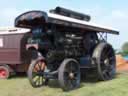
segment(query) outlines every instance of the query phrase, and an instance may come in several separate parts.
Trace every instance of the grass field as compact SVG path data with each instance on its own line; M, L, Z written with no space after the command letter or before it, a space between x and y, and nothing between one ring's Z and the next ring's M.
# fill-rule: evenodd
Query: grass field
M32 88L30 84L29 83L28 79L25 77L18 77L12 78L8 80L0 80L0 96L128 96L128 73L120 73L122 74L118 74L116 78L110 81L102 82L82 82L80 88L69 92L63 92L57 83L53 83L53 82L48 85L50 86L47 86L39 88Z

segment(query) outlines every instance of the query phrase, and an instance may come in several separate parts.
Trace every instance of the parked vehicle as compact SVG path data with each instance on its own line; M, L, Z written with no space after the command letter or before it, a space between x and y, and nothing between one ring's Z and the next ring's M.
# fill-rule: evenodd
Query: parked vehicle
M21 28L17 28L13 27L15 28L7 27L9 28L0 28L0 79L5 79L9 78L11 74L13 74L17 72L26 72L27 70L27 66L28 68L29 63L26 62L27 59L25 58L29 58L27 56L26 47L25 49L26 43L26 33L27 35L29 31L30 33L30 29Z
M118 31L112 28L97 25L90 22L91 17L88 15L83 14L66 9L65 8L57 7L56 9L52 10L50 10L50 13L45 12L41 11L30 11L22 14L16 18L15 22L15 26L18 27L25 28L29 28L31 32L29 32L26 37L25 35L23 40L19 38L23 38L22 36L12 37L13 38L15 42L6 44L15 47L11 44L14 44L18 46L18 49L13 51L8 51L6 55L4 61L8 61L6 60L8 56L9 61L10 60L14 60L17 58L16 62L11 62L16 64L16 63L20 64L20 59L24 65L29 65L28 72L28 78L30 82L33 87L39 87L48 84L49 80L54 79L58 79L60 85L63 90L71 90L79 87L80 85L82 70L88 70L96 71L92 74L95 75L100 80L110 80L114 78L115 77L116 69L115 53L113 48L111 44L107 43L107 33L114 34L118 35L120 33ZM10 61L8 62L9 63L5 62L3 63L5 64L10 64ZM0 49L0 52L6 52ZM30 65L25 62L31 62ZM3 57L0 53L0 58ZM18 53L19 52L24 53L22 54ZM8 54L12 54L9 57ZM28 53L30 55L27 57ZM18 58L22 57L22 59Z

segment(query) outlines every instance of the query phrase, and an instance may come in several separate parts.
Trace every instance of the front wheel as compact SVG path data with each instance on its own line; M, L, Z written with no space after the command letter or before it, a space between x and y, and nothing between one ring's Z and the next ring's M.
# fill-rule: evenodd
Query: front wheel
M79 87L80 85L80 69L79 64L76 60L72 59L65 59L62 63L59 68L58 77L59 83L63 90L66 91L72 90Z
M32 60L28 70L28 78L30 82L33 87L40 87L44 85L45 85L48 80L45 78L44 77L44 73L46 66L46 64L44 60L40 58L38 58L33 60Z

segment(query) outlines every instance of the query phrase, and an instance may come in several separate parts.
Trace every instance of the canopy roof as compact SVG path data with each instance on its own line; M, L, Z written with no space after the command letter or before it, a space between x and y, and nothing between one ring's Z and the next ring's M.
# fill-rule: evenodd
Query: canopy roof
M74 18L69 17L60 15L59 14L51 13L48 12L48 13L41 11L31 11L24 13L17 17L15 21L15 24L16 26L21 23L26 24L32 24L34 26L38 24L43 24L45 23L52 24L50 23L55 24L60 24L66 26L74 27L76 28L80 28L91 31L100 32L104 32L118 35L119 33L119 31L113 28L108 27L99 25L97 24L91 23L93 22L88 22L83 20L79 20Z
M116 34L118 35L119 33L120 32L116 29L104 26L103 26L89 22L76 19L64 16L56 14L48 13L48 17L49 17L48 21L54 23L62 24L71 26L78 27L86 29L95 31L100 32L105 32L109 33Z

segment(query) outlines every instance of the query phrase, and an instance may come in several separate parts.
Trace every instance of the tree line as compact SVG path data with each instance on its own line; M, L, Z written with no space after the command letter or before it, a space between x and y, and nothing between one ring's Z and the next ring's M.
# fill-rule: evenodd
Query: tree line
M121 51L117 52L117 54L120 54L124 56L128 55L128 42L125 42L122 46Z

